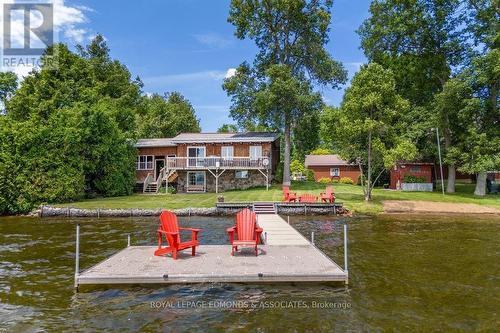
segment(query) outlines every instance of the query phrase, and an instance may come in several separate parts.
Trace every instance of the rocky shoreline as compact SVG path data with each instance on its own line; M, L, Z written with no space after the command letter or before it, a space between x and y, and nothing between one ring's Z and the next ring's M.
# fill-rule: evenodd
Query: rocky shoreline
M94 217L98 218L103 217L138 217L159 216L163 209L85 209L66 207L41 206L40 208L31 212L28 216L41 217ZM330 207L291 207L278 205L277 210L278 214L293 215L349 215L350 211L342 207L338 207L334 210ZM230 216L235 214L241 208L220 208L215 207L211 208L189 208L177 209L171 210L179 216Z

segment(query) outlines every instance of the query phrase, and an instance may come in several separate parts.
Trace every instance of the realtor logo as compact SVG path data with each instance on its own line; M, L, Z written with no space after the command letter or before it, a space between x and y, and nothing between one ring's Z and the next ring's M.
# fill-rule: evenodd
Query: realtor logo
M2 12L3 29L2 38L2 67L7 68L22 66L38 67L41 65L40 60L47 47L53 46L55 37L54 28L54 10L53 3L45 1L20 1L12 2L12 0L7 3L3 1ZM47 57L43 60L53 62Z

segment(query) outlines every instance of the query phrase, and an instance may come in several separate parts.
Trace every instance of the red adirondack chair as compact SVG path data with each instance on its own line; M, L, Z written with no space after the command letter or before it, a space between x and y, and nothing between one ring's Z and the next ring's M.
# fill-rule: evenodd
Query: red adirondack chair
M322 202L327 202L334 203L335 199L335 195L334 195L332 186L327 186L325 192L320 193L320 197Z
M172 211L163 211L160 216L160 225L158 231L158 249L154 253L157 257L171 252L174 260L177 260L177 252L188 248L192 248L192 256L195 256L195 250L199 243L197 239L198 232L202 229L186 228L179 228L177 217ZM180 234L180 230L189 230L193 233L191 241L181 242ZM162 247L162 234L168 243L168 247Z
M296 202L297 198L297 197L296 193L290 191L288 186L283 186L283 194L284 196L283 201L288 202Z
M308 193L301 195L299 198L299 202L304 203L315 203L317 201L317 197L312 194L306 194Z
M260 241L260 237L263 229L258 227L256 223L256 214L247 208L238 212L236 216L236 225L233 227L227 229L229 240L232 246L231 255L234 256L234 250L238 251L238 247L254 247L255 251L255 255L258 256L258 249L257 247ZM235 232L237 236L237 241L234 236Z

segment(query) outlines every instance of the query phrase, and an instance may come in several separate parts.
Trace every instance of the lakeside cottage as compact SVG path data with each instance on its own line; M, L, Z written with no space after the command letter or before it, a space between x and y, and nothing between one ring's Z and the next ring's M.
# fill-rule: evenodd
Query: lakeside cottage
M356 183L361 173L358 165L350 163L347 161L343 160L337 155L306 155L305 160L305 167L313 171L315 182L322 178L329 178L338 180L343 177L347 177L352 179L354 183Z
M279 133L263 132L246 132L244 133L182 133L173 138L147 139L141 139L135 144L138 151L136 170L136 190L145 193L157 193L161 186L167 184L176 188L177 192L216 192L234 189L244 189L256 186L269 186L270 182L274 179L280 156Z

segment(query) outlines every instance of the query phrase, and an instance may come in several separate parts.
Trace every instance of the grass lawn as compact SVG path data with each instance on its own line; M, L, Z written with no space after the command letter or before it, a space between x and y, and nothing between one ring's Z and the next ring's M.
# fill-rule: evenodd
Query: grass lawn
M473 196L474 184L456 184L457 193L443 196L440 192L406 192L377 189L373 190L373 201L368 203L364 201L361 187L355 185L333 184L337 201L344 203L345 207L357 213L377 213L383 211L382 200L413 200L460 203L472 203L500 208L500 195L488 195L484 198L478 198ZM214 207L218 194L212 193L202 193L200 194L172 194L150 195L135 194L130 196L94 199L65 204L61 204L56 206L69 206L79 208L135 208L152 209L161 208L172 209L190 207ZM281 185L274 185L268 191L264 188L228 191L221 193L224 197L226 202L281 201L282 197ZM325 185L312 182L293 182L291 188L292 192L318 194L325 189Z

